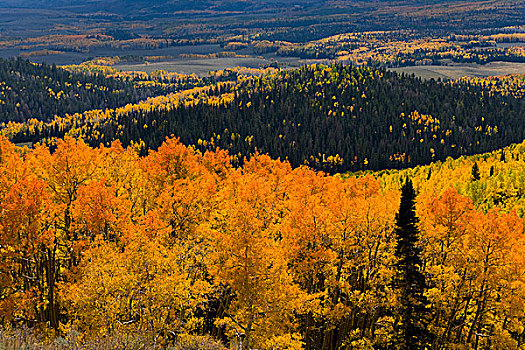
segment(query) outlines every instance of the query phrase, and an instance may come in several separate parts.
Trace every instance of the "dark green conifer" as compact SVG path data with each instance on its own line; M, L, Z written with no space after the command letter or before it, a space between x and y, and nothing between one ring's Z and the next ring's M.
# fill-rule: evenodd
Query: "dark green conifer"
M397 261L395 265L396 271L393 286L398 293L399 303L397 308L396 337L396 348L400 350L416 350L430 348L431 334L428 329L429 317L428 300L424 294L427 287L424 275L422 271L421 249L419 245L419 238L418 219L415 212L415 199L416 195L411 181L407 180L402 188L400 208L396 216L396 227L395 231L397 242L395 254Z
M471 172L473 181L481 180L480 179L480 173L479 168L476 161L474 164Z

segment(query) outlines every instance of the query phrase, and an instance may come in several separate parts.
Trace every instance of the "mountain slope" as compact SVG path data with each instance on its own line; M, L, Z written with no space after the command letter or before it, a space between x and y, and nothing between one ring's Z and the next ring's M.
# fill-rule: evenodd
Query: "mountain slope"
M62 137L66 133L81 135L93 145L119 139L125 144L142 140L146 149L156 149L167 136L174 135L180 137L183 143L196 145L202 151L220 148L228 149L240 163L244 157L259 152L290 161L293 166L305 164L330 172L369 169L402 168L458 156L489 151L522 140L525 133L525 100L508 96L490 95L474 85L457 86L434 81L425 81L387 71L339 65L327 66L311 66L245 80L232 89L228 86L212 87L206 92L186 92L184 98L171 97L166 107L146 104L118 112L114 111L103 120L93 121L89 118L70 121L59 120L60 127L51 123L29 134L25 128L14 134L13 139L18 142L36 141L53 137Z
M149 80L142 83L138 77L132 78L132 75L115 77L107 77L102 74L83 72L74 72L44 64L34 64L26 60L19 58L17 59L0 59L0 122L23 122L34 117L42 122L50 119L57 115L62 116L94 109L112 108L135 102L157 94L176 91L182 88L186 89L203 83L200 79L176 75L174 79L166 77L164 83L154 81L153 77Z

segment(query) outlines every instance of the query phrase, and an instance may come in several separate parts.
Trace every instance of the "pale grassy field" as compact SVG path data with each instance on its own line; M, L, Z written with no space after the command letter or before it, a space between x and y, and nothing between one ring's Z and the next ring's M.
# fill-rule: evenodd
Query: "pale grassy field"
M143 71L149 73L158 70L188 74L194 73L202 76L212 71L238 67L259 68L267 66L277 61L282 68L290 68L321 61L309 60L303 60L296 58L280 58L252 57L246 58L223 58L201 59L176 59L171 61L159 62L155 62L147 64L128 64L115 66L115 68L124 71ZM414 74L425 79L437 78L446 79L457 79L464 76L475 77L483 77L510 74L525 74L525 63L494 62L486 65L470 64L451 64L447 66L421 66L397 68L392 68L392 70L409 74Z
M278 59L263 57L233 57L231 58L216 58L194 59L177 59L169 61L159 62L154 62L147 64L126 64L113 66L117 69L124 71L143 71L149 73L158 70L188 74L206 75L208 72L230 68L240 67L255 68L262 68L276 62L283 68L289 68L298 67L305 64L309 64L315 62L312 60L304 60L296 58L276 58Z
M419 66L413 67L393 68L391 69L397 72L411 74L427 79L433 78L452 79L457 79L465 76L474 77L482 77L512 74L525 74L525 63L494 62L485 65L471 64L458 64L446 66Z
M185 60L181 59L177 59L172 61L160 62L154 62L147 64L127 64L114 66L116 69L124 71L143 71L149 73L159 70L164 70L170 72L174 72L188 74L194 73L198 75L206 74L207 72L240 66L252 68L256 68L272 63L266 59L256 58L214 58L212 59L189 59Z

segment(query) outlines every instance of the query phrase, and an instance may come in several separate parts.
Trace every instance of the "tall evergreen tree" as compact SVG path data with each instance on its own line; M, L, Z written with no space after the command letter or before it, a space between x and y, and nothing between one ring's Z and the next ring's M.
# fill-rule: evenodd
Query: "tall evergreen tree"
M476 161L474 164L472 168L471 174L472 174L473 181L481 180L480 179L480 173L479 168Z
M397 244L395 254L397 261L395 265L396 273L394 280L394 289L398 291L399 299L397 312L396 333L397 348L401 350L415 350L430 348L431 335L428 329L429 320L428 301L424 293L427 287L425 277L421 271L422 261L420 255L421 249L418 245L419 236L418 219L415 212L415 199L416 195L411 181L407 180L402 188L400 208L396 216L396 234Z

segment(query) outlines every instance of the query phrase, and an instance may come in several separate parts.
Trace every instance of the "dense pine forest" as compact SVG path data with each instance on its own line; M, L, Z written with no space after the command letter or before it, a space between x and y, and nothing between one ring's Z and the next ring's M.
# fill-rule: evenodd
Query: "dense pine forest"
M397 168L429 163L438 160L489 151L522 140L525 130L525 101L520 98L520 89L504 93L491 93L497 86L466 79L455 83L421 79L388 71L341 65L324 66L315 65L241 80L236 86L226 84L212 85L207 89L194 90L167 98L169 106L149 103L139 106L101 113L75 117L71 120L63 119L46 124L14 126L7 132L15 142L35 142L65 135L82 135L93 147L119 139L126 145L140 142L144 150L158 148L166 136L175 135L185 144L193 145L202 151L213 150L217 147L228 150L240 162L246 157L258 152L289 161L295 167L305 164L332 173L352 170ZM500 83L500 89L509 83Z
M197 77L172 74L160 74L145 78L144 75L124 75L108 76L101 73L91 71L85 72L68 70L51 65L43 64L34 64L24 59L0 59L0 122L23 122L32 118L45 121L51 119L57 115L62 116L95 109L113 108L140 101L149 97L182 90L211 83L217 79L228 80L229 76L217 78L198 79ZM233 73L233 79L237 78Z
M91 109L102 108L108 106L118 106L145 98L147 94L141 94L135 90L132 84L116 79L108 79L101 75L95 75L75 74L53 66L45 65L35 65L24 59L9 59L0 61L0 87L1 93L0 112L1 122L14 121L23 121L33 118L47 120L59 114L73 113Z

